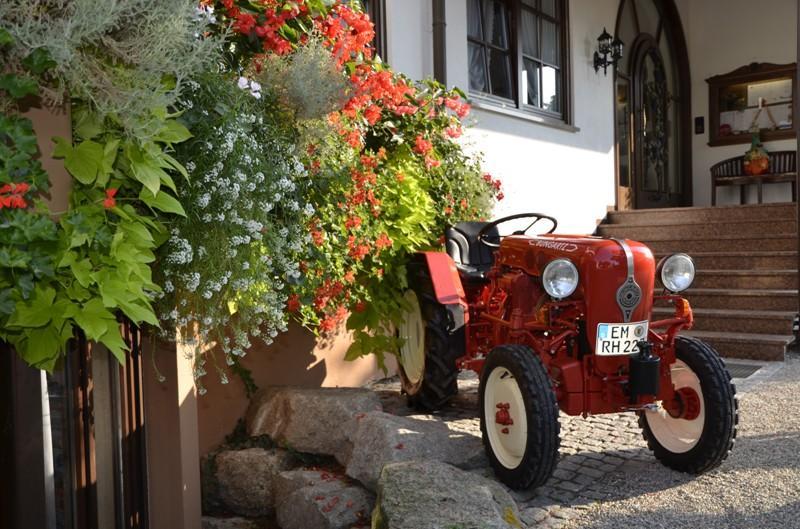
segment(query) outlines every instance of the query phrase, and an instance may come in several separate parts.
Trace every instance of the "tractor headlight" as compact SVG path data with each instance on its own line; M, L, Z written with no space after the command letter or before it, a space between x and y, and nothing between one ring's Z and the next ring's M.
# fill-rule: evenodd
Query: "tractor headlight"
M574 292L578 285L579 277L578 271L574 264L568 259L555 259L546 266L542 274L543 287L548 294L554 298L561 299L568 297Z
M678 253L667 257L659 263L658 270L662 283L666 289L674 293L682 292L688 288L692 283L695 277L695 266L693 260L686 254Z

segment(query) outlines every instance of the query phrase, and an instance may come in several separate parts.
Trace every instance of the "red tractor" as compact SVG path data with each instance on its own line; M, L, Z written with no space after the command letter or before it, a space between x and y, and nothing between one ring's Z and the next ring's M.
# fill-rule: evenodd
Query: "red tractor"
M409 310L397 333L404 339L399 354L402 385L412 406L431 411L441 408L457 391L458 370L474 370L480 377L479 403L482 435L488 458L501 481L515 490L542 485L551 475L559 457L559 409L570 416L628 412L636 412L648 446L665 466L684 472L701 473L720 465L733 446L738 418L734 384L717 352L704 342L678 333L693 326L691 305L678 294L690 286L696 273L690 256L678 253L662 259L657 267L651 250L642 243L605 237L554 235L556 219L530 212L487 222L463 222L446 230L446 253L428 252L417 254L409 265L409 290L404 294ZM654 303L673 305L675 313L667 319L651 320ZM501 236L497 226L525 220L526 227ZM533 227L545 222L551 227L545 235L526 235ZM655 294L657 277L664 291Z

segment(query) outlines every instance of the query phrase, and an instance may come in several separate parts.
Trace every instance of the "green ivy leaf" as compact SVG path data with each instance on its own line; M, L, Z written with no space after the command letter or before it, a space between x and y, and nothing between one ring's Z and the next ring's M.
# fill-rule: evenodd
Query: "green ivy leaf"
M25 344L21 349L19 353L23 360L33 367L50 371L53 369L57 360L63 351L66 342L53 326L48 326L40 329L33 329L26 333L28 338Z
M135 323L138 324L145 322L155 326L159 326L158 320L155 314L151 308L145 306L141 303L133 302L129 303L123 302L120 303L120 307L124 314Z
M102 119L97 113L90 111L86 106L73 112L73 120L75 133L77 137L87 140L92 139L102 134L105 130L104 124Z
M128 349L128 347L120 335L119 327L115 325L114 327L109 329L99 340L99 342L106 346L114 355L121 364L125 364L125 354Z
M65 158L72 153L73 147L71 143L64 138L60 137L53 137L52 140L55 144L55 147L52 154L53 158L61 159Z
M83 260L71 263L70 265L70 269L78 282L82 287L87 288L91 285L92 281L91 277L92 269L92 262L88 259L83 259Z
M103 145L103 157L98 171L97 184L98 187L105 188L114 170L114 164L117 157L120 141L117 139L111 139Z
M186 214L181 204L177 199L163 191L160 191L154 195L147 189L143 188L139 196L142 201L150 207L166 213L171 213L185 217Z
M48 324L51 320L53 316L52 307L56 292L53 288L37 286L34 291L30 302L18 302L16 312L8 319L7 326L12 327L26 327L33 328L42 327Z
M156 165L146 162L148 161L136 162L131 161L131 166L132 172L135 179L140 182L155 195L159 191L161 182L163 176L168 176L161 168Z
M191 132L182 124L176 120L168 120L165 124L154 138L155 140L169 144L180 143L187 140L192 137Z
M38 94L38 84L35 79L26 76L14 74L4 74L0 76L0 89L5 90L13 99L21 99L27 96Z
M0 47L4 47L10 45L14 43L14 39L12 35L4 28L0 28Z
M94 183L102 166L104 158L103 146L91 140L86 140L81 143L70 152L65 158L65 166L72 176L76 178L80 183L87 185Z
M117 322L114 314L105 307L100 299L96 298L92 298L81 307L83 308L74 315L74 319L77 324L85 333L90 340L99 340L111 330L116 330Z
M22 60L22 64L27 70L35 75L40 76L45 72L55 67L57 63L52 59L48 51L44 48L37 48Z

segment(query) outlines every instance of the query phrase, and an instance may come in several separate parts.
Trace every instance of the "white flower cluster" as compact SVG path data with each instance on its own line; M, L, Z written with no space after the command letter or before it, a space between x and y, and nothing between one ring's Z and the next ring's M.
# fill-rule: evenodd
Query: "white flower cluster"
M287 326L286 311L288 284L301 278L299 259L310 243L306 227L315 208L303 201L303 187L306 181L301 164L297 163L292 137L283 133L277 117L253 111L252 106L262 105L261 99L249 99L250 103L223 116L211 112L212 120L204 118L203 87L193 87L193 107L184 102L188 120L194 117L204 124L191 128L195 138L179 149L177 155L190 172L190 182L178 191L188 217L175 223L164 246L159 271L165 294L160 315L163 329L196 327L201 342L218 342L229 364L246 354L256 338L268 344ZM242 77L237 84L260 98L261 86ZM195 377L205 375L205 359L195 361Z

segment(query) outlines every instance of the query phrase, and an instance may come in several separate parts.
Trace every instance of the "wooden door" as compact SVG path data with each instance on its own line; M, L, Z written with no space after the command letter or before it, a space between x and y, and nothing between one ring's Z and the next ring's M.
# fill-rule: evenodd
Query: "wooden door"
M28 367L8 345L0 342L0 513L0 527L14 529L146 529L148 525L147 482L142 383L141 335L139 330L126 322L121 325L129 349L124 366L120 365L107 350L87 341L79 333L71 343L60 370L51 374Z
M675 158L669 151L676 143L669 140L674 131L670 125L671 100L664 63L659 50L654 42L643 41L638 49L633 71L633 133L634 175L633 182L635 207L639 209L677 206L683 203L678 179L669 177L677 169L669 166Z
M692 204L691 148L689 103L690 99L690 86L687 51L679 14L673 0L621 0L614 34L625 43L624 57L614 67L614 93L617 183L618 187L617 209L650 208L684 206Z

